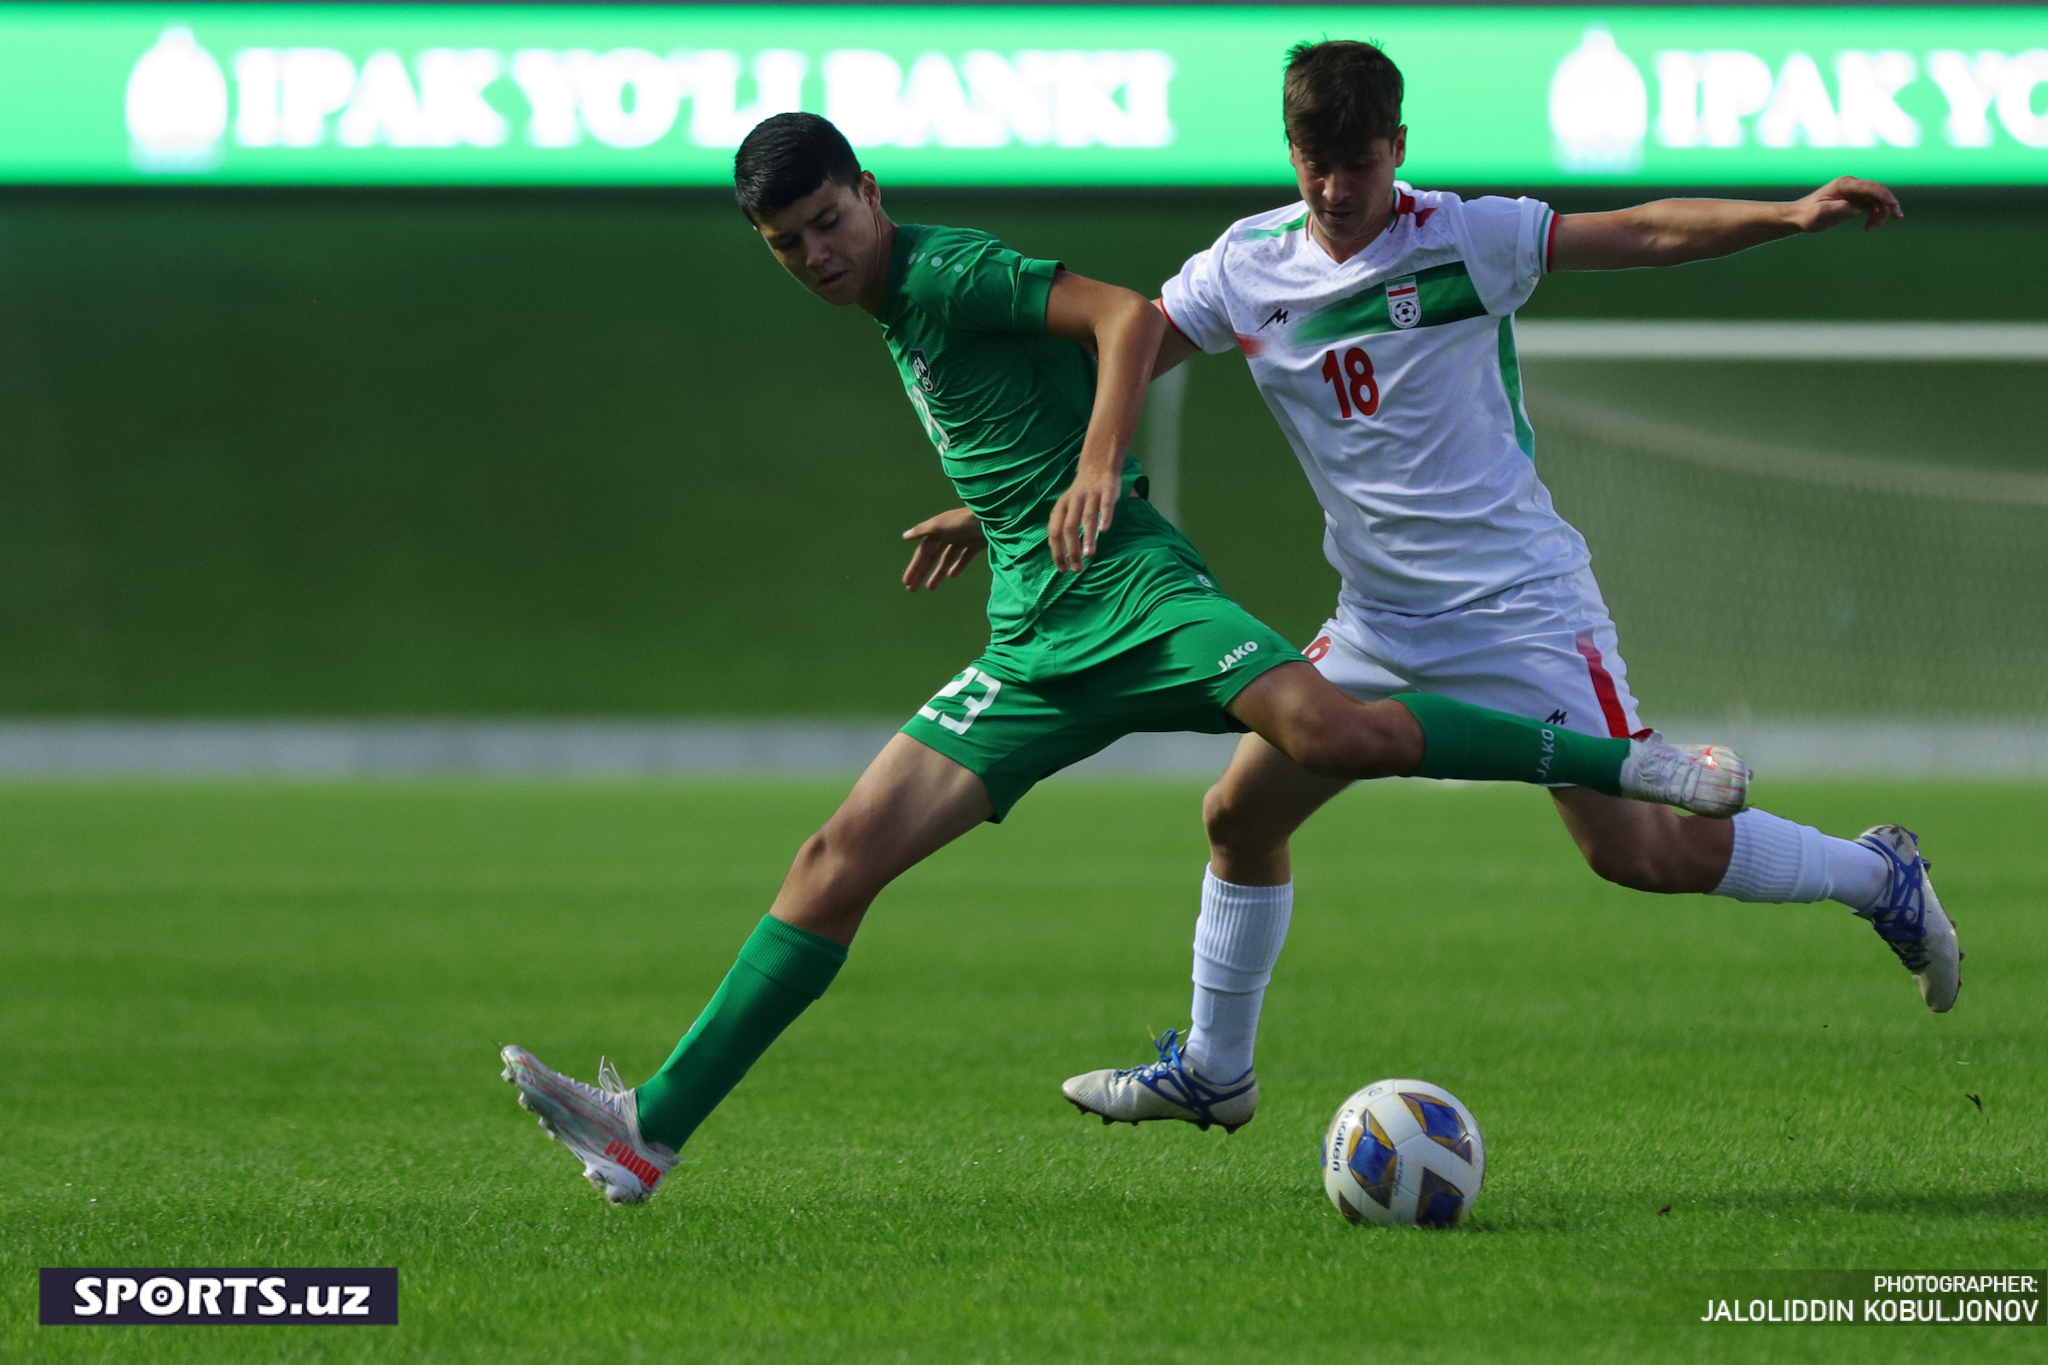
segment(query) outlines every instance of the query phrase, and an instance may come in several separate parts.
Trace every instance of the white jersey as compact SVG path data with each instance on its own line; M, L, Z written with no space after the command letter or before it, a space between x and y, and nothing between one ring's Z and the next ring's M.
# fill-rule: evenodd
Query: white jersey
M1342 576L1345 599L1363 608L1413 615L1437 614L1534 580L1576 572L1591 560L1583 537L1558 515L1533 466L1534 439L1522 400L1512 316L1545 272L1554 212L1539 200L1486 197L1472 201L1398 184L1394 224L1351 260L1337 264L1307 233L1307 207L1300 203L1237 222L1163 286L1163 304L1174 326L1206 352L1241 348L1265 400L1300 460L1325 510L1325 555Z

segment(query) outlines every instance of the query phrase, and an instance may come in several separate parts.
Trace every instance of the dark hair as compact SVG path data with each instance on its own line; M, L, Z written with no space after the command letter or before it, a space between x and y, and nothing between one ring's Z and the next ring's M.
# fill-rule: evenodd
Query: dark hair
M858 181L862 168L846 137L828 120L813 113L791 112L774 115L757 124L741 142L734 159L735 190L739 205L752 221L777 212L811 194L828 181L847 186Z
M1400 126L1404 83L1399 69L1376 44L1346 40L1299 43L1288 51L1283 101L1285 127L1290 144L1304 151L1332 157L1358 153L1375 139L1392 139Z

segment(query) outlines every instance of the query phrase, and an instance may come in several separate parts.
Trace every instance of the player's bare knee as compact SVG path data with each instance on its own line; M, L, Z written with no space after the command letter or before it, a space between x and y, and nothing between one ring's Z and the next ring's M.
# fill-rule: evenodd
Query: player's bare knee
M1321 716L1296 712L1282 717L1271 733L1264 733L1263 737L1302 767L1319 775L1331 776L1344 775L1340 772L1344 759L1340 733L1334 732Z
M1202 809L1205 831L1212 846L1229 846L1244 834L1247 811L1236 784L1226 775L1205 792Z
M1396 737L1382 718L1363 703L1351 703L1338 712L1296 718L1279 747L1310 773L1325 777L1363 779L1389 776L1412 770L1420 755L1407 762Z
M1337 739L1324 735L1306 737L1300 744L1284 749L1305 770L1320 777L1341 778L1364 778L1380 775L1370 771L1364 755Z
M829 932L829 927L849 915L858 917L872 901L879 888L871 871L857 854L857 840L848 838L846 832L830 824L805 840L794 860L785 889L795 892L812 921L802 925L817 932Z
M836 884L859 878L863 860L861 851L868 843L858 822L836 817L805 841L798 854L798 864L814 880L829 884Z
M1204 828L1212 853L1236 858L1263 857L1286 844L1287 831L1274 829L1266 811L1256 802L1248 798L1242 787L1226 776L1209 789L1203 803Z
M831 880L834 863L838 855L838 840L834 838L829 825L810 835L800 847L792 864L790 875L792 879L800 879L808 883L821 883Z

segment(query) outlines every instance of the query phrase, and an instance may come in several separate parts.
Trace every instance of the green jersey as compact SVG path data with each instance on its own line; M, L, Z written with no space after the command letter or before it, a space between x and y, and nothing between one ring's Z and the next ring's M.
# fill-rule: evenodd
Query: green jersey
M1095 362L1079 345L1047 334L1045 313L1058 262L1027 259L983 232L945 227L900 225L879 322L908 394L963 503L977 515L987 538L992 572L990 654L1021 678L1049 677L1090 667L1180 625L1181 613L1157 611L1169 598L1219 595L1195 547L1140 497L1124 497L1093 561L1079 574L1059 573L1052 564L1046 526L1053 506L1074 479L1095 396ZM1142 473L1135 459L1125 460L1125 493L1143 493Z

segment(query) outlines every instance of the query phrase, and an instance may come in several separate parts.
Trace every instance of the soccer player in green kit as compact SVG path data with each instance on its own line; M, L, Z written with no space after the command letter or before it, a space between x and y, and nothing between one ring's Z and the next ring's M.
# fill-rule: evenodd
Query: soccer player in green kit
M630 1089L604 1064L596 1087L571 1079L511 1045L501 1055L522 1104L583 1163L585 1176L615 1204L644 1201L678 1160L678 1149L774 1040L831 983L873 898L898 875L982 822L999 821L1034 783L1135 731L1255 732L1313 772L1358 779L1404 775L1579 785L1727 817L1744 806L1748 770L1726 750L1587 736L1439 697L1408 695L1369 704L1346 697L1282 638L1221 593L1198 551L1144 500L1142 475L1127 454L1166 323L1145 297L1022 256L980 231L891 223L875 182L835 127L815 114L780 114L754 128L735 156L736 194L751 223L790 275L830 304L858 306L876 318L909 395L966 507L918 525L906 587L934 587L987 548L992 568L988 649L916 713L867 769L835 815L803 845L778 895L709 1003L656 1076Z

